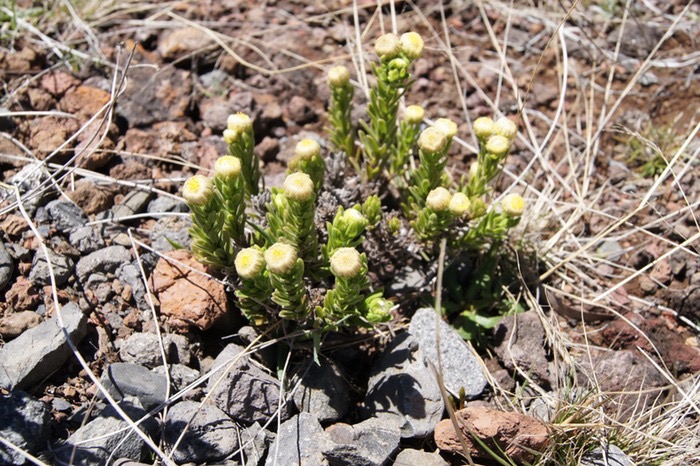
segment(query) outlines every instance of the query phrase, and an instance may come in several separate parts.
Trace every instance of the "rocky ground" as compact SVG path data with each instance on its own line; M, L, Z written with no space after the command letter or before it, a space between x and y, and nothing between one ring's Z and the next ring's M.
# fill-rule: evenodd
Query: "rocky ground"
M522 238L537 259L517 297L525 312L504 318L469 347L455 329L442 321L437 339L435 313L419 304L428 302L437 264L425 264L410 297L395 291L413 275L376 275L399 305L393 322L374 331L329 335L317 365L306 341L268 340L249 327L234 307L226 277L208 270L187 253L189 217L178 191L186 177L209 170L227 147L220 136L230 113L242 111L255 117L256 152L264 162L267 184L278 185L297 140L309 134L323 135L327 124L325 70L333 64L357 65L357 39L351 2L212 2L51 4L18 0L1 10L0 76L5 92L0 101L0 294L0 462L4 464L239 464L292 465L465 464L465 450L486 465L500 455L515 464L700 464L700 348L700 263L698 251L700 60L698 46L700 7L678 1L585 2L576 5L549 3L396 2L396 14L369 1L356 2L363 50L369 57L381 27L419 31L426 40L426 52L415 64L410 103L421 103L430 119L449 117L461 124L450 167L458 177L473 159L472 118L500 113L514 116L522 104L521 134L496 191L523 191L529 206L513 242ZM446 397L457 409L451 421L444 406Z

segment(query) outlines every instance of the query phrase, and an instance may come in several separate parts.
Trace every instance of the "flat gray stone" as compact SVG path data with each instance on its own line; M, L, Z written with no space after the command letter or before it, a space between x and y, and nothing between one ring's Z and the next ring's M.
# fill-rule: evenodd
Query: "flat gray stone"
M181 364L170 364L168 367L168 374L170 377L172 388L171 392L177 391L185 388L197 380L201 375L200 371ZM153 372L162 376L166 376L165 366L161 365L152 369Z
M394 462L394 466L449 466L449 463L442 458L438 453L432 453L420 450L410 449L403 449L397 456Z
M580 461L580 466L633 466L635 465L625 453L620 448L615 445L609 444L607 448L599 447L583 455Z
M73 272L74 265L71 259L48 249L48 254L53 270L57 286L61 286L67 283ZM38 249L34 256L30 272L28 276L29 280L39 285L46 285L51 283L49 269L43 250Z
M148 451L147 446L141 437L130 429L127 422L121 418L114 408L109 407L104 410L94 419L74 432L63 445L54 450L57 460L56 464L69 464L77 466L90 466L106 464L120 458L125 458L135 461L140 461ZM140 406L137 400L124 400L120 405L132 421L137 421L148 413ZM158 428L158 422L151 418L138 425L147 435L153 436Z
M190 211L186 203L180 200L167 196L159 196L149 202L147 209L148 213L159 214L169 212L185 213Z
M2 242L0 242L0 291L4 290L10 281L12 277L14 268L14 261Z
M292 380L292 386L297 387L292 395L298 411L313 413L321 423L339 420L347 414L349 407L349 386L343 377L338 367L330 360L326 358L320 358L320 366L309 357Z
M102 375L100 380L110 394L117 402L127 397L136 397L139 401L147 410L164 402L166 398L167 388L167 381L164 376L157 374L142 366L136 364L124 363L114 363L109 365Z
M191 220L187 217L179 217L167 216L158 219L151 232L151 244L155 251L161 252L165 252L173 250L175 244L185 248L189 248L191 244L191 237L189 233L189 229L192 224Z
M24 332L17 338L7 343L0 350L0 386L10 391L30 387L37 383L62 366L68 357L72 354L63 330L60 325L56 316ZM68 303L62 307L62 316L69 337L77 345L86 334L86 317L75 303Z
M163 365L160 347L159 336L153 333L134 333L121 343L119 353L123 362L139 364L148 368L154 368ZM186 337L176 334L162 334L163 345L168 363L174 364L178 363L188 365L191 360L191 356L189 343Z
M43 403L35 399L27 393L20 391L14 391L5 396L0 396L0 436L25 451L35 456L46 447L50 432L51 422L50 409ZM9 465L22 465L26 463L25 456L0 444L0 464Z
M364 417L392 417L401 427L401 437L406 438L423 438L432 434L436 425L442 418L444 406L435 374L428 365L418 343L412 335L406 333L396 336L377 359L371 369L363 412Z
M287 405L280 403L280 382L268 373L253 364L247 356L240 356L245 349L234 344L228 344L215 360L212 367L217 372L209 378L207 388L215 405L225 412L235 420L252 423L257 421L263 424L278 413L281 407L280 415L283 421L289 418L289 409ZM220 381L221 374L224 374Z
M520 314L504 317L494 331L495 346L494 351L506 369L513 371L517 368L523 371L540 383L551 384L548 361L545 348L546 344L545 330L536 311L529 311Z
M418 310L412 319L409 328L409 333L417 340L426 360L435 365L435 369L438 369L437 337L436 324L439 320L440 338L440 350L443 378L447 390L454 396L460 396L460 390L464 388L464 393L467 398L474 398L481 394L486 387L487 381L479 362L465 342L453 328L436 316L435 311L431 308L423 308Z
M138 190L134 190L125 196L121 203L113 206L112 209L113 216L116 220L136 214L144 212L152 197L150 192Z
M325 454L332 443L329 435L325 432L317 419L311 414L302 412L281 424L276 437L269 449L268 455L264 466L329 466Z
M92 273L112 273L116 271L119 266L131 262L131 253L126 247L115 245L117 246L111 246L101 249L81 258L76 265L76 272L83 283Z
M372 418L354 425L340 423L330 426L325 430L331 439L331 443L326 454L330 464L334 465L355 466L381 466L388 463L389 459L398 450L401 438L399 425L386 418L382 419Z
M58 231L66 231L84 225L88 220L81 208L72 202L61 199L57 199L48 203L45 208L51 222Z
M239 448L239 431L236 423L232 420L222 411L214 406L190 401L183 401L173 406L169 409L165 424L164 440L171 450L184 431L185 432L173 453L173 458L178 464L190 462L200 463L222 460Z
M116 274L117 277L122 283L127 284L131 287L134 300L138 308L142 310L150 309L145 297L146 295L146 290L140 268L136 262L134 263L125 264L117 269Z
M69 241L82 255L86 255L104 247L104 242L97 229L91 226L82 226L72 229L69 235Z
M256 422L241 432L241 446L245 459L244 466L258 466L265 455L268 447L274 439L275 435L263 428Z

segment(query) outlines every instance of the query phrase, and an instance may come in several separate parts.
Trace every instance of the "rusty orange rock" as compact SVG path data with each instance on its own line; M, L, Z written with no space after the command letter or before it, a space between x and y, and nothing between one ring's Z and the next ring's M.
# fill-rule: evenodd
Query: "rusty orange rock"
M152 289L160 302L160 313L168 318L168 323L173 330L184 332L193 326L203 330L211 328L227 311L227 298L223 284L199 272L207 272L206 267L193 258L189 252L184 250L179 250L168 253L173 262L162 257L157 264L152 276Z
M472 455L482 457L488 457L487 453L482 450L473 438L475 436L482 440L487 446L495 452L503 452L516 462L523 461L528 461L533 458L532 451L541 451L547 446L549 435L549 429L545 424L535 418L518 413L501 411L486 407L468 407L455 413L461 432ZM437 446L443 451L456 452L462 452L462 445L451 421L447 419L442 421L436 426L434 435Z

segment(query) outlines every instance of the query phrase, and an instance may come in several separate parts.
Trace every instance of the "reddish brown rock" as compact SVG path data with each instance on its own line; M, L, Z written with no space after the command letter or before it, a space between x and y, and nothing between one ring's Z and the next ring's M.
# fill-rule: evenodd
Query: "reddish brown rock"
M113 204L113 195L103 189L98 188L95 184L87 180L79 180L75 185L75 189L71 191L66 192L69 198L79 206L85 213L89 215L98 213L107 209Z
M68 90L59 103L59 109L65 112L79 115L85 118L89 118L98 113L103 106L108 103L111 97L107 91L94 87L81 85L79 87Z
M0 225L0 229L4 232L9 236L18 236L30 228L23 216L14 214L9 214L2 222Z
M49 93L55 96L64 94L69 88L76 86L81 82L78 79L63 71L53 71L44 75L41 80L41 87Z
M169 261L164 258L160 259L152 275L152 288L160 302L160 313L168 318L168 324L175 330L185 332L192 326L205 330L209 329L215 322L227 313L227 300L224 285L202 274L207 272L206 267L193 258L188 251L179 250L169 253L169 257L184 265Z
M5 293L5 300L15 311L34 310L41 300L37 290L32 282L20 275L10 289Z
M213 39L201 29L189 27L178 29L172 29L169 33L161 35L157 48L158 51L163 58L170 59L199 51L213 43Z
M31 311L21 311L23 312L14 313L4 317L0 318L0 336L7 340L10 339L15 338L28 329L37 326L41 321L41 316L35 312Z
M68 118L58 118L53 116L34 119L29 125L29 131L30 135L29 144L30 148L35 149L37 157L43 160L49 153L53 151L61 145L80 128L77 120Z
M486 407L468 407L455 413L463 437L471 455L482 457L490 457L472 438L472 434L476 436L491 449L495 451L502 451L515 462L528 461L533 458L532 451L541 451L547 446L549 435L549 429L545 424L535 418L514 412L505 412ZM436 426L434 435L437 446L442 450L457 453L462 452L462 445L450 419L444 419Z

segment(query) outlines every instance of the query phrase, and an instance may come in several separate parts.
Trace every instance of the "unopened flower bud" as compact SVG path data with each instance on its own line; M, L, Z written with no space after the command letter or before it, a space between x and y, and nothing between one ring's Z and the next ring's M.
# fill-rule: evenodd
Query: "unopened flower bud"
M357 276L360 272L362 268L362 261L360 253L354 248L348 247L344 247L336 250L330 259L330 269L334 276L348 279Z
M493 135L486 141L486 151L494 156L499 158L505 155L509 151L510 147L510 141L505 137L498 135Z
M308 174L302 172L299 172L288 175L283 184L284 195L289 199L300 202L307 201L314 195L314 187L313 182Z
M222 179L231 179L235 178L239 176L241 172L241 162L239 158L234 156L223 156L218 158L214 165L214 169L216 176Z
M485 140L489 138L493 133L493 129L494 123L492 119L488 117L481 117L476 119L473 123L473 130L478 139Z
M234 263L237 274L244 279L253 279L259 277L263 270L265 265L265 260L262 251L256 248L245 248L238 253L235 259Z
M331 88L340 88L346 86L350 79L350 73L347 67L341 65L333 67L329 70L327 75L328 83Z
M445 118L440 118L435 121L433 127L441 131L446 136L451 140L457 133L458 129L456 123L449 119Z
M417 59L422 53L424 45L423 39L418 33L414 32L409 32L401 35L400 40L401 45L401 49L405 56L413 60Z
M449 203L448 208L452 214L458 217L462 216L468 212L470 208L471 204L470 200L465 194L461 192L456 192L452 197Z
M424 117L424 110L421 106L415 105L411 105L406 107L404 111L404 118L408 123L413 124L420 124Z
M441 131L433 127L429 127L420 134L418 141L418 145L420 149L428 153L434 154L442 151L446 148L448 140L445 134Z
M275 243L264 252L264 257L268 270L273 273L279 275L283 275L292 271L296 262L298 257L296 249L291 245L284 243Z
M357 227L355 228L362 229L364 228L369 224L367 219L358 209L351 208L343 212L342 219L347 225Z
M451 202L452 196L448 190L442 187L439 187L432 190L428 195L426 201L426 206L432 210L438 212L447 210Z
M226 128L223 132L223 137L224 141L228 144L231 144L235 142L238 138L240 133L236 131Z
M305 138L298 142L295 147L295 155L301 159L306 160L310 159L316 156L320 155L321 148L318 142L314 140L309 138Z
M244 113L239 112L234 114L229 115L227 121L227 128L238 133L242 133L247 131L252 128L252 121L248 115Z
M511 140L514 138L517 133L517 127L515 123L511 120L506 117L502 117L495 122L493 126L493 134L499 135Z
M526 203L524 199L518 194L507 194L501 202L502 209L507 215L515 217L521 216L525 209Z
M396 57L400 53L402 48L400 39L392 33L382 35L378 38L375 44L375 51L380 58L385 59L390 59Z
M201 206L206 204L211 198L214 192L213 189L213 185L210 179L202 175L196 175L189 178L185 183L182 191L185 201L191 206Z
M470 200L469 218L473 219L483 216L486 212L487 208L485 201L481 198L474 198Z
M476 177L479 171L480 167L479 162L475 161L470 164L469 171L469 178L471 179Z

